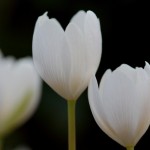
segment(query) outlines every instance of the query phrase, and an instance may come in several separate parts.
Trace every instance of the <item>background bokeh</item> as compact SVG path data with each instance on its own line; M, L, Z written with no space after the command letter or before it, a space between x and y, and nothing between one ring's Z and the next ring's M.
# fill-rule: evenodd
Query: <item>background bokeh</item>
M93 10L100 19L103 41L103 49L101 62L98 71L96 75L99 82L105 70L109 68L114 69L123 63L127 63L133 67L138 66L144 67L145 61L150 62L149 21L150 11L148 3L149 2L133 0L98 0L100 1L92 0L0 0L0 48L6 57L8 55L13 55L17 58L28 56L32 56L32 39L35 23L38 17L47 11L50 18L54 17L60 22L64 29L73 15L79 10ZM67 104L65 100L60 97L43 82L43 92L40 104L37 110L31 118L23 125L8 136L5 140L5 144L6 150L10 150L15 147L21 145L28 145L33 150L67 150ZM90 110L87 97L87 91L85 91L79 99L76 106L77 112L76 118L77 134L77 150L97 150L102 148L105 149L114 149L123 150L124 148L115 142L102 132L95 122ZM135 150L149 149L150 147L149 140L150 142L150 131L148 130L137 145ZM144 115L150 115L149 113Z

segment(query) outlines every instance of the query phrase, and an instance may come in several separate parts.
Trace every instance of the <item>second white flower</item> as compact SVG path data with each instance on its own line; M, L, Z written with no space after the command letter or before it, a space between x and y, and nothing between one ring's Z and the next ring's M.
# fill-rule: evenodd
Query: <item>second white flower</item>
M99 88L98 87L95 77L91 80L88 91L89 101L92 112L95 119L100 128L109 136L114 140L120 144L125 147L134 147L149 127L150 121L150 67L148 63L147 63L144 68L137 68L135 69L125 64L122 65L112 72L111 70L107 70L102 79Z

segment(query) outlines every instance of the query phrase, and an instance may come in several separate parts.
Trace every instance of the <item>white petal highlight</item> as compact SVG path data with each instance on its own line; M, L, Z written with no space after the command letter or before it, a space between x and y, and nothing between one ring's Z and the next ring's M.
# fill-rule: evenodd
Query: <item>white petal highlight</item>
M82 32L84 31L84 24L86 13L85 11L81 10L75 14L72 18L70 22L75 24L79 27Z
M100 60L99 58L101 57L102 49L102 37L101 35L100 24L99 20L96 16L92 11L88 11L85 17L84 28L84 33L86 45L87 52L89 57L88 59L89 61L87 62L89 67L89 68L93 68L95 70L99 66Z

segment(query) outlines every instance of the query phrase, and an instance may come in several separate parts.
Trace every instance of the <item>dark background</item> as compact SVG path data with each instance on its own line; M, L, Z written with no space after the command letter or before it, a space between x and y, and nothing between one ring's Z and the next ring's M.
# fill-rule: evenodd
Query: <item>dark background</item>
M137 66L142 67L145 65L145 61L150 62L149 27L149 19L150 11L148 3L149 2L132 0L98 0L100 1L92 0L0 0L0 47L5 56L9 55L13 55L17 58L28 56L32 56L32 37L35 23L38 17L47 11L50 18L54 17L59 21L64 28L66 27L71 18L77 11L82 9L86 11L91 10L95 12L98 18L100 18L103 41L103 49L101 62L98 71L96 75L99 82L105 70L109 68L114 69L123 63L129 64L133 67ZM61 150L59 149L67 150L67 103L53 91L43 82L43 92L40 105L34 115L22 126L8 136L5 140L5 146L7 150L10 150L18 145L24 144L29 146L33 150ZM95 122L90 110L87 97L87 91L85 91L79 99L76 106L77 112L76 118L77 134L77 150L92 150L107 149L123 150L124 148L115 142L102 132ZM150 133L149 129L136 146L136 150L149 149L150 147L149 140L150 142Z

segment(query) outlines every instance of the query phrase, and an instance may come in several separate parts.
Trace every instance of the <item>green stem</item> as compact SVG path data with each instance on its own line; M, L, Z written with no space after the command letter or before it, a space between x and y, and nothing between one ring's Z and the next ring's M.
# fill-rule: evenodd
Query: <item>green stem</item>
M134 150L134 146L128 146L130 147L126 147L126 150Z
M69 150L76 150L76 133L75 128L76 130L75 123L75 109L76 101L74 100L68 100L68 144Z
M0 150L4 149L3 148L3 143L1 139L0 140Z

